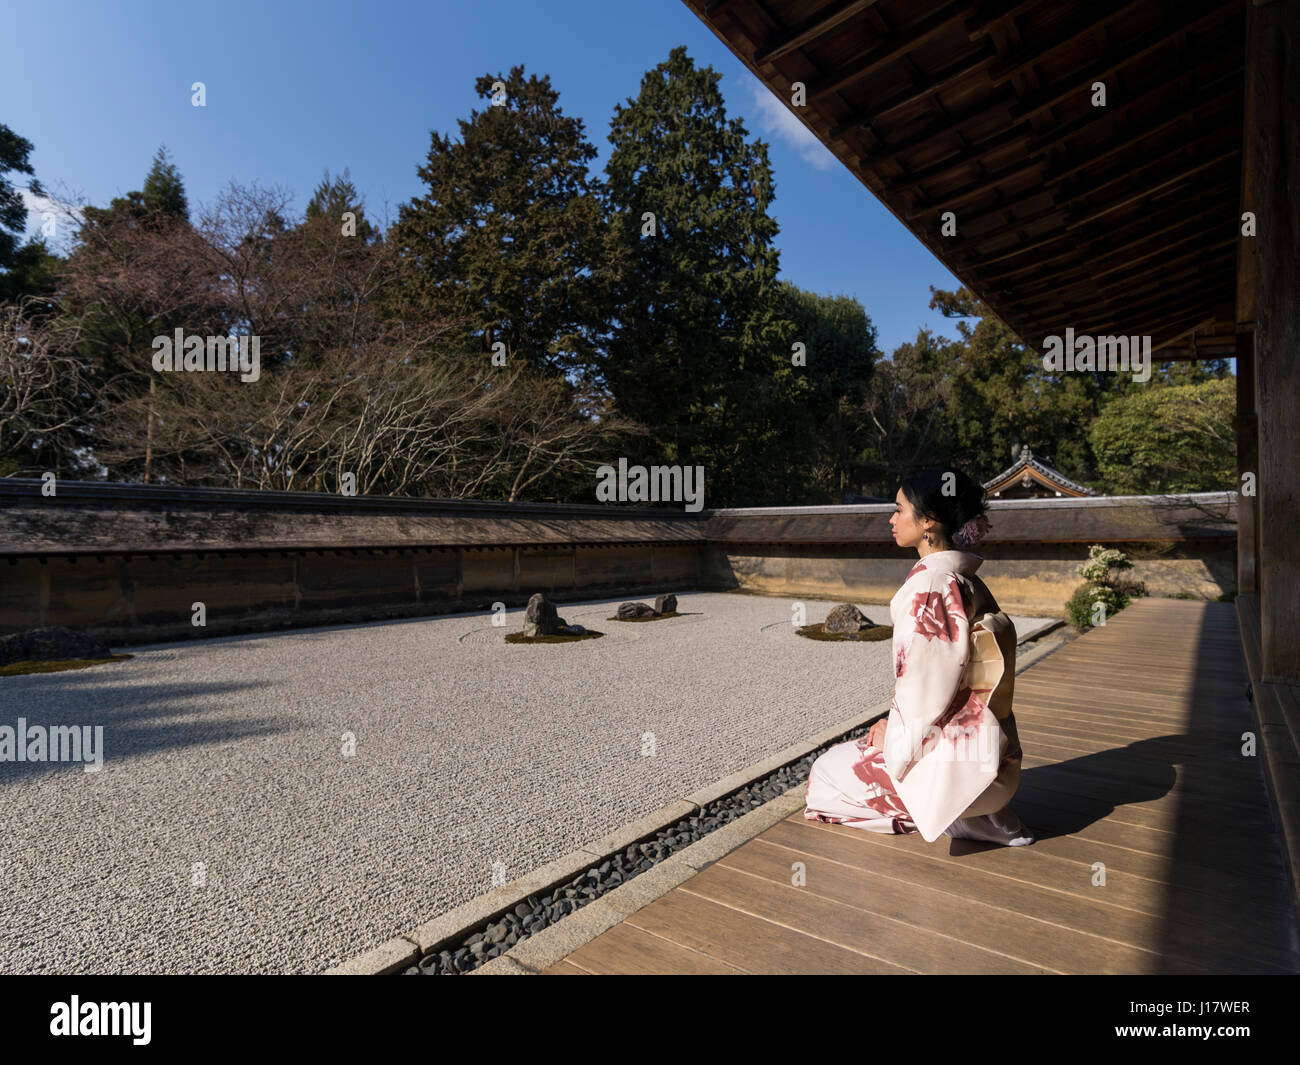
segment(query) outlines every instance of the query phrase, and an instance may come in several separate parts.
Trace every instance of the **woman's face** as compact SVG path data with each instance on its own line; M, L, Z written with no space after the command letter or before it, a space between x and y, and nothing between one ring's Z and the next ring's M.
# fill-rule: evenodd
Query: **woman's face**
M895 500L895 510L890 520L894 541L901 546L907 548L915 548L923 542L925 530L921 522L917 520L912 506L900 487Z

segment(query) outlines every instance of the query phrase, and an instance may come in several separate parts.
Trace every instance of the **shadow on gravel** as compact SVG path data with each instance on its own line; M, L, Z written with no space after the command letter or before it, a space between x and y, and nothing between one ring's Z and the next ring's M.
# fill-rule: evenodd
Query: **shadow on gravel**
M38 691L28 687L23 691L1 689L0 726L13 730L15 747L18 742L18 718L23 718L28 735L35 726L47 729L60 726L89 727L102 726L102 772L110 770L114 761L160 751L229 742L251 736L285 733L297 726L293 720L262 717L230 719L223 716L235 695L270 686L265 682L163 683L102 686L99 677L92 672L46 675ZM84 761L11 761L14 752L0 762L0 786L50 772L85 772ZM213 695L223 697L214 706L205 699ZM151 720L168 717L166 723ZM11 681L0 680L6 689Z

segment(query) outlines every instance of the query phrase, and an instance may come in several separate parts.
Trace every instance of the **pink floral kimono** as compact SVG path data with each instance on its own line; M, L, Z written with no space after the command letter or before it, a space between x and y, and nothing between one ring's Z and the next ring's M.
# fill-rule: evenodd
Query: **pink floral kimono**
M967 551L932 552L915 565L891 603L896 686L886 726L883 750L871 745L866 737L841 743L823 753L812 766L806 791L805 818L886 833L919 833L929 843L942 835L1019 843L1033 840L1007 804L1018 786L1022 754L1011 709L1016 641L1015 629L975 573L983 559Z

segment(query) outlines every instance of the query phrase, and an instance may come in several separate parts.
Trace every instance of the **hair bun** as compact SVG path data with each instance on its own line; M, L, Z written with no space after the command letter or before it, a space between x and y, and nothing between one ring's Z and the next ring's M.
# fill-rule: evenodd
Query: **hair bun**
M984 487L964 473L951 467L933 466L913 471L903 477L900 487L918 517L928 515L939 521L947 538L951 540L958 531L986 512Z

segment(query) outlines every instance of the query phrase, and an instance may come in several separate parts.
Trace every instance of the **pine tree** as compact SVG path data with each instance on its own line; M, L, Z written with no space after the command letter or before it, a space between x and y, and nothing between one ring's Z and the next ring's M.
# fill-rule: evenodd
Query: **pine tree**
M403 207L391 234L412 276L400 293L401 312L464 320L467 335L480 339L485 352L503 342L507 361L520 357L533 369L591 377L600 322L605 315L592 276L601 254L601 209L598 186L587 173L596 150L586 139L582 120L564 116L547 76L523 78L523 66L515 66L506 78L483 76L475 82L478 96L492 100L495 82L503 86L500 101L460 122L459 143L433 131L426 164L417 170L429 191Z
M712 503L789 501L791 471L798 468L802 444L794 427L801 403L812 393L805 370L791 366L791 344L799 338L776 286L778 254L772 244L779 228L767 212L775 190L764 142L747 143L744 122L727 118L715 70L697 69L682 46L642 79L639 97L615 108L610 135L613 150L606 169L610 223L604 273L618 319L603 368L612 393L625 414L649 426L662 447L655 460L705 465Z
M177 219L189 220L188 203L182 179L175 165L169 161L165 146L160 146L141 190L141 197L144 208L148 211L161 213Z
M29 140L17 134L6 125L0 123L0 269L8 269L13 263L19 239L25 229L27 210L20 191L6 176L9 171L34 176L34 170L29 161L29 155L35 146ZM38 181L33 178L26 187L35 195L42 195L43 191Z
M92 226L106 226L117 223L158 228L179 222L188 224L188 203L182 179L177 168L169 161L165 146L161 146L153 159L142 189L128 192L125 196L113 198L107 208L85 207L83 214L86 224Z
M43 196L44 190L36 179L29 158L34 144L0 123L0 302L16 300L25 295L45 296L53 291L57 282L57 272L62 259L51 253L41 235L20 245L19 240L25 230L28 211L19 188L6 178L6 173L11 172L32 176L25 188L34 195Z
M322 219L339 228L340 234L347 223L345 215L350 214L354 216L355 236L363 243L367 244L379 238L378 230L365 218L365 209L358 191L350 179L349 169L345 168L342 176L331 178L327 169L322 180L315 188L305 210L305 218L310 221Z
M796 335L805 348L808 377L813 393L801 408L810 465L818 472L808 489L818 491L823 502L840 502L845 493L859 488L864 450L874 434L865 407L876 363L883 355L878 348L876 328L857 300L847 296L824 296L803 290L790 282L781 282L788 315L796 323ZM814 502L805 491L804 502Z
M54 293L58 283L58 272L64 260L51 252L42 237L36 237L17 248L11 256L8 269L0 272L0 303L17 300L26 295L45 297Z

